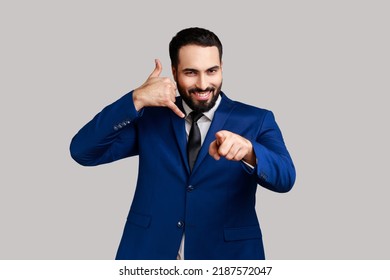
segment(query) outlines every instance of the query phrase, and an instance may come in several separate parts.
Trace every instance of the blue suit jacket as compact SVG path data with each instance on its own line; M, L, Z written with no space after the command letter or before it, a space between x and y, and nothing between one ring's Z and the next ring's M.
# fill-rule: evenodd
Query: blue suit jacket
M72 140L70 149L72 157L80 164L88 166L99 165L135 155L139 155L139 171L136 189L116 258L121 259L176 259L183 233L185 233L185 259L265 259L261 232L255 209L255 195L258 184L273 191L286 192L292 188L295 180L295 170L272 112L230 100L222 93L222 100L217 110L192 172L190 173L186 152L186 142L185 121L177 116L169 108L155 107L144 108L139 114L135 109L131 91L112 104L106 107L78 132ZM239 134L252 142L258 163L253 170L241 162L227 160L223 158L216 162L208 153L209 144L215 139L215 133L223 129ZM181 108L181 98L178 97L176 104Z

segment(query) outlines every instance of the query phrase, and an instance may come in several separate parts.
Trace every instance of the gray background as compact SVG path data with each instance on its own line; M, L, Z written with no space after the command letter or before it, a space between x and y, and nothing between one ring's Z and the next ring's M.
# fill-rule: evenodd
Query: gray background
M277 194L259 187L257 208L262 226L268 259L390 259L389 202L389 114L388 105L390 64L389 15L389 1L187 1L39 1L0 1L1 134L0 157L1 165L0 188L0 259L114 259L134 190L137 172L137 158L126 159L107 165L91 168L81 167L71 160L68 149L72 136L103 107L144 82L154 67L154 58L160 58L164 67L163 76L170 76L168 50L168 42L181 28L199 26L213 30L224 43L224 90L231 98L273 111L295 163L298 175L295 187L289 194Z

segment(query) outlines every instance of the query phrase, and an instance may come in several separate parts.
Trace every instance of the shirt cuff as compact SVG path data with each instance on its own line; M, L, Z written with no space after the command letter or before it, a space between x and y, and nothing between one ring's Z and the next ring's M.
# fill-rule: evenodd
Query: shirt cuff
M246 171L251 174L254 172L255 168L255 166L253 166L245 161L243 160L241 160L243 166ZM257 164L257 158L256 160L256 166Z

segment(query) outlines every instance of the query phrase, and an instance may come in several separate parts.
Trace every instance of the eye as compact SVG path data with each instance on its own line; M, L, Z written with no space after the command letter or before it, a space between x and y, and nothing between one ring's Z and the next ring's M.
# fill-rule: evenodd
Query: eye
M209 69L208 72L208 74L214 74L219 70L215 69Z
M194 71L186 71L183 73L187 76L195 76L196 74L196 72Z

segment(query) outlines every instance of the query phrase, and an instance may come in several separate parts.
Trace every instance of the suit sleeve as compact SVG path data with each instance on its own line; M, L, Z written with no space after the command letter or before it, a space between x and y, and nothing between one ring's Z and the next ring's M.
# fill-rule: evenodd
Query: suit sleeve
M78 132L73 138L70 145L70 152L73 159L80 164L86 166L93 166L110 162L138 154L137 133L136 122L139 116L142 115L142 109L139 114L135 109L132 96L132 91L106 107L84 126Z
M292 160L286 147L280 130L271 111L267 111L263 121L262 125L257 134L256 139L251 142L253 146L257 161L257 165L252 169L246 166L247 171L256 175L258 184L270 190L281 193L290 191L294 184L296 176L295 168Z

